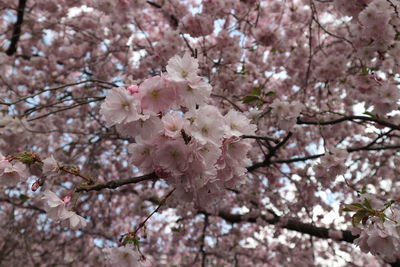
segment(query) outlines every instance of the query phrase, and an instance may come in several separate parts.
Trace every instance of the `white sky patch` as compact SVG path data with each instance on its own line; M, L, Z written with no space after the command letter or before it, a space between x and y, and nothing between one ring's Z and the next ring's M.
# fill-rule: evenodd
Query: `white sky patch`
M82 5L84 6L70 8L68 12L68 18L72 18L77 16L84 12L92 12L94 9L85 5Z
M245 206L243 206L239 208L232 208L232 213L237 214L243 215L249 212L250 210Z

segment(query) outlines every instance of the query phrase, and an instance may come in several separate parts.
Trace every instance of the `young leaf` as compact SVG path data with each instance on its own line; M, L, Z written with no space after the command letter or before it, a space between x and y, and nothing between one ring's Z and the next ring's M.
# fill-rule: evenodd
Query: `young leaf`
M252 95L248 95L242 98L242 100L243 103L249 103L251 102L260 100L261 99L257 96Z
M353 226L357 226L361 221L365 220L366 217L368 220L368 212L364 211L358 211L358 212L354 214L352 218L352 222Z

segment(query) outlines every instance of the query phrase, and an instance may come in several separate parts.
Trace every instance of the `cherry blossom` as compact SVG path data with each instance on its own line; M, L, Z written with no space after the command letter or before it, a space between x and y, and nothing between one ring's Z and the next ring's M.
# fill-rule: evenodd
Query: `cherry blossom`
M139 87L139 91L141 102L142 108L156 113L165 111L169 108L171 108L175 101L176 97L176 93L175 84L169 81L164 77L155 76L143 82Z
M0 153L0 185L7 186L12 186L17 184L29 175L28 174L27 169L25 165L20 162L12 163L9 161Z
M131 245L126 245L128 246L118 247L119 248L114 247L105 249L105 251L107 254L107 259L109 263L111 266L132 267L140 267L144 266L140 260L141 260L141 256L140 255L135 248Z
M127 89L119 87L112 90L110 94L107 95L106 101L102 104L100 113L104 115L106 119L108 125L111 126L120 123L127 123L138 120L140 116L138 112L137 105L136 106L137 99L129 94Z
M181 82L187 81L196 80L197 76L198 68L198 62L195 58L191 57L189 53L187 52L186 52L183 57L175 56L171 58L168 62L168 64L166 67L168 75L168 78L174 81Z
M84 228L87 224L84 218L78 215L74 212L67 210L65 206L65 202L58 197L55 193L49 190L45 190L40 198L43 203L45 211L50 218L54 220L63 220L61 221L68 220L69 222L69 227L72 229Z

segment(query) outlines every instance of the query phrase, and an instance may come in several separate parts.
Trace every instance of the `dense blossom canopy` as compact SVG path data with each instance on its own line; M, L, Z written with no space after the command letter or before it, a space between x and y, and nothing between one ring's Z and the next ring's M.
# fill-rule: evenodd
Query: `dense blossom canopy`
M136 0L1 0L0 6L0 266L294 266L400 266L400 207L398 170L400 142L399 82L400 60L400 0Z

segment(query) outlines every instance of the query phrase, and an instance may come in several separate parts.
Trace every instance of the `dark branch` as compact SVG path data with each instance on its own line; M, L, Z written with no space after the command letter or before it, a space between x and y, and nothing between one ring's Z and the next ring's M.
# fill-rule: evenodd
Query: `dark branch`
M346 116L335 120L327 121L304 121L303 119L299 118L298 117L297 124L314 125L331 125L347 121L359 120L363 121L374 122L380 125L388 127L393 129L400 130L400 125L397 125L387 121L377 118L365 116Z
M169 14L165 12L164 13L171 21L171 23L175 28L178 27L179 23L179 20L173 15ZM151 1L147 1L148 4L156 8L161 9L162 9L162 5L160 5L156 3Z
M247 167L247 170L250 171L250 172L262 167L265 167L271 164L278 164L300 162L309 160L316 159L325 155L325 153L319 153L321 154L317 154L308 156L300 157L296 157L289 159L285 159L277 160L266 162L265 161L261 162L255 163L251 166ZM385 146L366 146L355 148L346 148L347 152L352 153L350 152L365 151L377 151L391 149L399 149L400 145L389 145Z
M19 0L19 2L17 12L17 20L14 26L13 32L10 45L6 52L7 55L10 56L14 54L17 50L17 46L21 33L21 29L23 21L24 13L25 8L27 0Z
M32 210L37 211L41 213L47 213L42 209L33 205L28 204L26 205L24 201L22 201L16 202L16 200L12 201L14 200L4 198L0 198L0 202L5 202L10 204L16 207L24 209Z
M245 222L252 223L256 223L259 218L270 224L274 225L279 224L280 227L302 233L312 235L310 236L326 239L333 239L329 235L329 231L330 229L322 227L318 227L310 223L304 223L299 221L295 219L283 219L274 213L272 218L268 218L264 216L255 216L246 218L242 215L231 214L226 212L219 212L217 215L226 221L232 223L232 224L237 223ZM351 243L359 236L354 236L350 231L344 230L339 230L342 234L342 238L337 240Z
M124 185L131 184L139 183L140 182L154 179L158 178L156 174L154 172L149 174L137 177L129 178L125 179L113 180L108 182L102 183L97 183L93 185L82 185L78 188L77 188L76 192L89 191L99 191L103 189L114 189Z
M271 148L268 154L263 161L264 162L257 163L247 168L248 171L252 171L258 168L269 165L271 162L271 158L275 156L276 152L282 147L285 145L292 135L292 134L290 131L281 142L280 142L275 146Z

